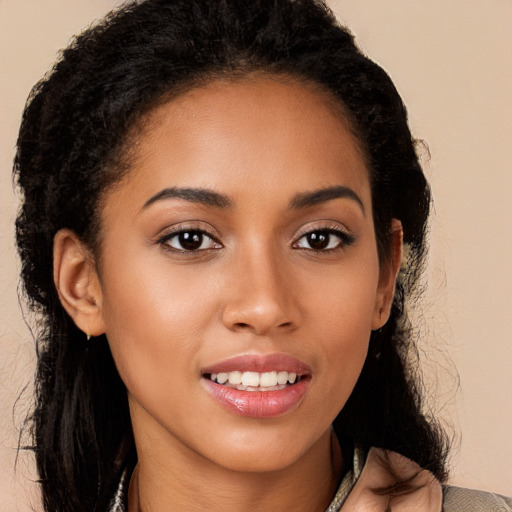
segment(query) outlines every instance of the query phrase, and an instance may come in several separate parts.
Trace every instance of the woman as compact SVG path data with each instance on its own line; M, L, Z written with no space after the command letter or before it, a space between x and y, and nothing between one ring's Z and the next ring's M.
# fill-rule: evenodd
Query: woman
M421 410L421 396L409 358L411 342L405 304L413 292L421 267L430 194L415 153L402 102L387 75L357 50L349 33L338 25L324 4L312 1L174 2L155 0L130 4L81 36L66 50L53 72L35 87L23 117L14 172L25 199L16 225L25 287L33 308L42 315L34 424L34 444L46 510L276 510L399 510L412 505L421 510L441 510L446 450L443 434ZM460 491L449 490L444 493L447 505Z

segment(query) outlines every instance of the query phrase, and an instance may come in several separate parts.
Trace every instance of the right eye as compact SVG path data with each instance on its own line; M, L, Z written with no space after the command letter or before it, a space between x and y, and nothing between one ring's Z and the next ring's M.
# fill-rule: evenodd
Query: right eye
M205 232L201 230L193 229L188 230L182 230L163 236L159 241L159 243L166 245L174 250L184 252L192 252L219 248L222 246Z

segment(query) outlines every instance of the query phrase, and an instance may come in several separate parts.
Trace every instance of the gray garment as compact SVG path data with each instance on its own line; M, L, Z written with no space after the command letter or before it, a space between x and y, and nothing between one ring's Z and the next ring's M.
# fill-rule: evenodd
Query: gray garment
M512 497L507 497L492 493L483 491L451 486L443 486L443 507L442 512L512 512ZM325 512L344 512L342 507L360 476L366 459L365 454L360 450L356 448L354 454L353 467L344 477L333 500L328 508Z
M119 484L115 494L112 498L109 505L108 512L126 512L128 506L127 502L128 494L128 490L131 476L131 472L125 469L122 476Z
M457 487L446 486L443 490L443 512L512 512L512 497L507 497L487 492Z

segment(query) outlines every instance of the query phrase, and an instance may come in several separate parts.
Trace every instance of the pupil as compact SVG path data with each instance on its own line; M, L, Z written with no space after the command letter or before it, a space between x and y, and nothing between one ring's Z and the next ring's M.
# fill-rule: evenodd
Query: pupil
M329 234L325 232L320 231L318 232L313 232L308 235L308 242L311 248L318 250L324 249L328 246L329 242Z
M197 250L201 245L203 240L203 235L198 232L184 232L179 234L179 240L180 244L184 249L189 250Z

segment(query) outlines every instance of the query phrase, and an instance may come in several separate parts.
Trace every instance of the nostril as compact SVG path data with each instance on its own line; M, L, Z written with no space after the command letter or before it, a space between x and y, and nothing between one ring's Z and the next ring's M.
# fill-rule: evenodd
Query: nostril
M234 324L233 325L233 329L236 331L255 330L259 332L261 332L249 323L242 322L238 322ZM276 327L279 329L288 329L292 327L294 323L290 322L283 322Z

